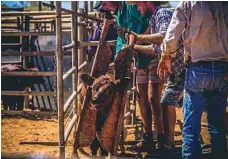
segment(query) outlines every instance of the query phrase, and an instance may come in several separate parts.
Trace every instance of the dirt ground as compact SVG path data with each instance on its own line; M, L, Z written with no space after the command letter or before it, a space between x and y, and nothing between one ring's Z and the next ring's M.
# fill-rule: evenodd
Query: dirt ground
M33 157L37 156L45 158L58 158L59 154L58 145L58 122L56 118L47 119L43 118L43 119L27 117L22 117L18 116L12 117L2 115L1 119L1 136L2 134L1 142L1 146L2 156L12 156L13 158L17 156L31 156ZM177 146L181 146L181 141L182 137L181 135L182 121L182 110L179 108L177 108L177 120L175 134L175 140ZM201 136L202 134L201 143L205 144L209 143L209 136L206 128L203 123L202 127L202 131ZM67 143L66 152L66 157L69 158L72 151L73 136L72 133ZM134 141L136 138L133 132L129 129L127 132L126 141ZM203 117L202 122L205 123L205 117ZM139 113L137 110L137 116Z

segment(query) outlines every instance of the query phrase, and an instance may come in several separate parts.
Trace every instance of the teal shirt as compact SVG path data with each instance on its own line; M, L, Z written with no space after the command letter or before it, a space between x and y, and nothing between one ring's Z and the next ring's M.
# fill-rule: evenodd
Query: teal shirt
M116 14L116 22L118 26L120 26L125 27L133 31L138 34L140 34L144 33L147 29L149 25L149 20L151 19L143 17L139 11L137 9L137 5L126 5L126 3L127 2L123 1L121 2L123 9L124 10L118 10ZM136 66L140 68L144 67L150 64L152 58L149 56L138 55L136 61L137 59ZM116 49L116 53L114 56L119 52L124 44L126 44L125 33L120 33L117 39Z

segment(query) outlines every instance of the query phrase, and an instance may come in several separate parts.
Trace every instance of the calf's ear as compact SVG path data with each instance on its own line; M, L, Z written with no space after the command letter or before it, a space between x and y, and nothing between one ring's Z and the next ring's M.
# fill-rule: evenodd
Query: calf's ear
M117 89L126 89L128 86L130 82L130 78L128 77L124 77L124 78L116 80L114 83L115 83Z
M81 74L81 76L80 77L83 83L88 86L92 86L93 83L95 79L89 75L87 74Z

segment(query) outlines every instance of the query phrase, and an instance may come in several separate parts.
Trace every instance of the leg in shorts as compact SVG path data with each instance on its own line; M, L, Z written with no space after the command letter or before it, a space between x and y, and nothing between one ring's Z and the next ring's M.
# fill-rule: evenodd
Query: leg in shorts
M184 89L184 83L185 81L184 76L184 72L178 76L173 76L171 75L168 79L167 85L165 89L162 94L163 94L161 100L161 104L164 105L179 105L177 106L182 107L183 99L181 96L182 93Z
M158 135L164 134L163 122L162 107L159 101L160 101L161 96L161 92L163 88L164 82L167 80L161 80L157 75L157 62L154 62L146 68L142 69L138 69L137 74L136 80L138 91L139 97L139 106L140 108L142 119L145 120L144 125L150 129L149 132L152 132L152 109L153 109L155 120L157 132ZM144 103L142 102L140 102L141 100L145 101L146 102ZM146 103L150 103L148 104L150 105L146 104L145 103ZM144 111L144 116L143 114ZM163 137L158 137L161 138Z
M172 75L168 78L168 82L166 87L164 91L161 99L161 103L163 106L164 129L165 133L166 143L166 147L172 150L174 146L175 148L174 135L175 131L176 115L175 106L179 105L182 105L183 97L182 100L179 100L179 97L184 88L184 71L182 74L178 76L174 76ZM181 101L181 104L179 102L177 101Z

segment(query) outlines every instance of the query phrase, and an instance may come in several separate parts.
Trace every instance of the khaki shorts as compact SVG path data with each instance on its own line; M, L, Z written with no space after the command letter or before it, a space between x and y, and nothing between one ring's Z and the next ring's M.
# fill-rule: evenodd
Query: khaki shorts
M142 69L138 69L137 71L136 80L136 84L152 83L164 83L168 80L163 80L158 77L157 72L158 62L156 61L154 62L153 62L147 67Z

